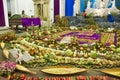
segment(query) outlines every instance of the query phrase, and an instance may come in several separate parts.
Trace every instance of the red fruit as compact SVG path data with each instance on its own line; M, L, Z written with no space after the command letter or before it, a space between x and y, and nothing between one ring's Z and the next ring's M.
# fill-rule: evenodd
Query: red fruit
M34 78L32 79L34 80L38 80L38 78L36 77Z
M66 77L66 80L70 80L70 77Z
M33 80L33 78L32 77L28 77L27 80Z
M59 80L63 80L61 76Z
M53 78L53 80L58 80L55 78Z
M50 80L46 77L45 76L43 80Z
M20 75L20 80L26 80L26 76L23 74Z
M79 80L79 76L76 76L76 80Z
M49 80L53 80L52 76Z
M62 80L66 80L65 76L64 78L63 76Z
M10 80L13 80L14 76L14 74L10 76Z
M60 78L58 77L56 77L56 80L60 80Z

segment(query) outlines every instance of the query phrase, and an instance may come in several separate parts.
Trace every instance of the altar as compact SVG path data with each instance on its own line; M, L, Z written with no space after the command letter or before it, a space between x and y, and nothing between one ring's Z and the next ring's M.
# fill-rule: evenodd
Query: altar
M100 0L96 1L96 0L94 2L90 2L90 0L89 0L87 4L87 8L85 10L88 15L91 14L94 16L98 16L102 17L108 15L108 13L113 13L120 14L120 10L116 8L115 4L115 0L105 2L104 0Z

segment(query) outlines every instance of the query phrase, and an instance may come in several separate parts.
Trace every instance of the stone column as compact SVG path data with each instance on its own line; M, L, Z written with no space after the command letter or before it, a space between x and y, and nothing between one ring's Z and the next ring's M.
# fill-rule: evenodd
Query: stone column
M65 0L60 0L60 5L59 3L60 7L60 17L65 16Z
M48 15L50 20L50 26L52 26L52 24L54 21L54 0L50 0L49 3L49 8L48 6L49 12L48 14L50 15Z
M38 9L37 4L34 3L34 17L38 17Z
M43 9L43 17L48 17L48 4L44 4L43 7L44 11Z

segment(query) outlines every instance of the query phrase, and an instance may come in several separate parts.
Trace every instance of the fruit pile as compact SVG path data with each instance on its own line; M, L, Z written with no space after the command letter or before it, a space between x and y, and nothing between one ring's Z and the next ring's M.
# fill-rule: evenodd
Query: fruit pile
M119 67L120 65L120 59L119 55L120 57L119 50L120 48L116 48L114 45L106 48L103 48L105 52L104 52L93 50L87 46L84 45L83 47L79 47L79 51L77 50L66 49L62 50L49 47L44 47L46 46L39 45L39 43L34 42L36 41L31 42L24 39L22 40L18 42L17 41L15 45L14 43L14 47L21 49L24 51L28 50L29 54L34 57L34 59L25 63L29 68L31 64L31 67L33 67L33 65L37 67L41 66L42 65L50 64L51 63L53 65L66 64L70 64L78 66L76 67L87 68L104 68ZM113 51L106 50L109 49ZM96 44L95 47L97 46L98 47ZM73 47L75 47L74 45ZM85 50L86 48L86 52ZM113 52L114 50L114 54Z
M64 77L42 77L44 78L40 77L29 77L23 74L19 75L17 74L12 75L10 76L10 80L119 80L119 79L106 76L72 76L68 77L70 76Z

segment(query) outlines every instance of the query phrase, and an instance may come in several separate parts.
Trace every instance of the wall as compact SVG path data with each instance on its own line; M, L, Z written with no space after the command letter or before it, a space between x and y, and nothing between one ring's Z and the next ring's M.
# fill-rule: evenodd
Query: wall
M18 12L20 15L23 9L25 12L25 14L30 15L28 16L34 15L34 5L32 0L18 0Z
M10 0L11 10L12 15L17 14L21 14L22 10L24 10L26 14L30 16L33 15L34 15L34 8L33 1L31 0Z
M7 0L7 8L8 12L12 10L11 9L10 0Z
M11 10L11 15L18 14L18 5L16 4L18 4L17 0L10 0Z
M5 27L9 27L8 19L8 15L7 4L7 0L3 0L4 10L5 23Z

